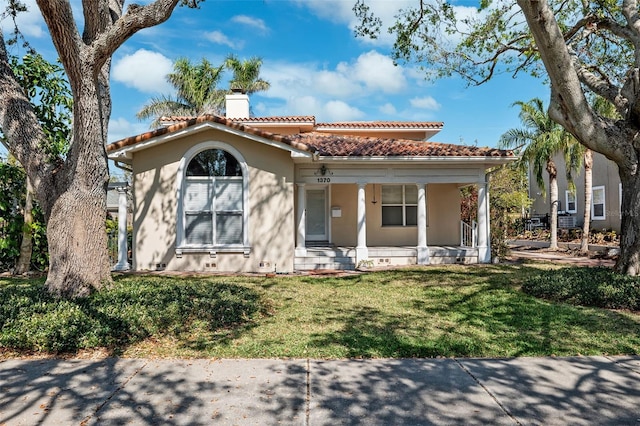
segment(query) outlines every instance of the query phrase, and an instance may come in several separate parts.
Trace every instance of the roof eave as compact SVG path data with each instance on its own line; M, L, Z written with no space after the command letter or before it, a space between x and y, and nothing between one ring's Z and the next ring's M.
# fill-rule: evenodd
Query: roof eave
M143 141L116 149L108 153L108 158L112 160L127 163L133 158L133 153L181 138L191 134L195 134L210 129L214 129L252 140L292 152L304 157L312 157L313 153L306 145L294 142L290 144L273 140L218 123L209 121L203 121L203 122L172 132L153 137Z
M351 162L355 163L370 162L383 162L387 163L391 162L400 163L414 162L423 163L441 163L445 164L456 163L482 163L494 165L505 164L517 160L516 156L356 156L325 156L319 155L317 161L336 162Z

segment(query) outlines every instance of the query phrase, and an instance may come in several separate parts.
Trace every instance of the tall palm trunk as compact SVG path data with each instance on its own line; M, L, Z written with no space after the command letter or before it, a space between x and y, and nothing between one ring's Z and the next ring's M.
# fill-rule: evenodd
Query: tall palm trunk
M550 205L550 245L549 250L558 250L557 231L558 196L557 169L555 164L551 159L547 163L547 171L549 175Z
M23 224L22 240L20 250L20 254L14 270L14 275L21 275L27 273L30 269L31 259L32 255L33 241L32 236L33 232L32 228L33 222L33 190L30 179L27 175L26 180L26 192L23 216L24 219Z
M588 251L590 227L591 213L592 182L592 177L593 157L591 149L586 149L584 156L584 168L585 172L584 183L584 188L585 194L584 198L585 202L584 206L583 225L580 252L586 254Z

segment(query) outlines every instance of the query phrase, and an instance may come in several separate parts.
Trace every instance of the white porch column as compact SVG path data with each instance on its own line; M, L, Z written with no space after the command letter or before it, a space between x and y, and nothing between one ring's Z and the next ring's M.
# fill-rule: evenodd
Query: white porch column
M365 190L366 184L362 183L358 183L357 202L357 235L356 258L356 266L362 261L368 259L368 250L366 240L366 205Z
M489 237L489 205L488 184L486 181L478 184L478 210L477 214L478 220L478 233L477 238L479 263L491 263L491 251Z
M128 262L127 225L127 186L121 186L117 188L119 196L118 211L118 263L112 268L116 271L125 271L130 269L131 267Z
M427 199L427 185L418 183L417 186L418 190L417 221L417 230L418 234L417 239L417 263L420 265L429 264L429 249L427 245L427 210L426 205Z
M300 182L297 186L298 193L297 196L297 236L296 241L295 256L306 256L306 201L305 184Z

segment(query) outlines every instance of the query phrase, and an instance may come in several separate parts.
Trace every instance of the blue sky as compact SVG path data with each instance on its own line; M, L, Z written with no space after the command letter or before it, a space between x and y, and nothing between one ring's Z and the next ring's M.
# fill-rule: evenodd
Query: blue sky
M513 102L538 97L547 100L549 91L538 81L523 74L514 79L509 75L502 75L479 87L469 87L459 77L428 81L415 64L393 65L389 55L393 40L386 35L375 41L354 37L355 18L351 9L355 0L206 0L199 10L178 7L168 22L135 35L122 46L113 57L112 84L113 108L109 132L109 142L149 130L149 122L139 122L134 115L151 97L172 93L165 79L175 59L185 56L196 62L204 57L215 64L221 63L228 54L235 54L241 59L259 55L263 60L262 76L272 84L269 91L252 95L250 102L255 115L315 115L317 121L374 121L379 120L442 121L445 127L432 141L495 147L501 134L512 127L519 127L518 108L512 106ZM50 60L57 56L48 37L46 28L33 0L28 0L32 12L20 18L22 29L34 46ZM418 1L371 1L372 8L389 24L398 8ZM462 13L470 13L479 1L464 0L456 2ZM81 1L73 0L78 13Z

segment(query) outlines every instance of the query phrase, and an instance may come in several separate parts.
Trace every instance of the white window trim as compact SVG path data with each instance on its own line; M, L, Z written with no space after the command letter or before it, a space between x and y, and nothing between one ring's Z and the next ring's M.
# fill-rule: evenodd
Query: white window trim
M248 167L244 158L240 152L232 146L223 142L215 141L209 141L197 145L188 150L181 159L178 167L176 179L177 206L176 235L176 255L181 256L183 252L208 252L214 257L217 251L224 252L242 252L247 256L250 250L249 225L249 208ZM228 152L235 157L242 171L243 185L243 244L239 245L187 245L185 240L186 238L184 230L185 218L185 213L183 207L183 200L184 184L186 176L186 169L191 160L199 153L211 149L220 149Z
M394 227L401 227L406 228L417 227L417 224L413 225L407 225L407 207L418 207L418 203L406 203L406 187L414 185L408 184L382 184L381 187L381 209L385 207L402 207L402 219L403 223L400 225L380 225L385 228ZM393 203L385 204L382 200L382 186L400 186L402 189L402 203ZM381 221L382 219L382 209L381 211Z
M619 197L619 207L620 219L622 216L622 183L619 183L619 189L618 193Z
M566 212L569 213L577 213L577 200L576 191L566 190L565 193L565 202ZM574 209L569 209L570 202L569 197L570 195L574 195L573 196Z
M591 216L592 220L606 220L606 193L605 186L593 186L592 189L591 212ZM595 213L594 203L595 199L594 193L599 190L602 190L603 196L602 208L603 214L600 216L596 216Z

